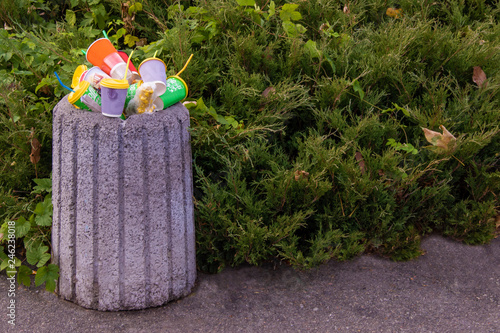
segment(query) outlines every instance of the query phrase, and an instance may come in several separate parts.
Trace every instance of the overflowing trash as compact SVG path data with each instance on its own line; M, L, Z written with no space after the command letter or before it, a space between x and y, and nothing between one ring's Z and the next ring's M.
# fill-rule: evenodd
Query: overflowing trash
M146 59L136 68L131 60L134 51L129 56L126 52L117 50L108 38L100 38L93 42L86 51L86 60L94 66L89 68L85 65L80 65L75 69L72 80L71 88L65 86L55 73L61 85L71 91L68 97L68 101L77 108L94 112L99 112L108 117L119 117L123 119L134 114L152 113L152 112L165 109L170 106L185 99L188 94L188 88L186 82L179 76L185 69L193 56L192 54L180 72L173 76L167 77L165 62L155 56Z

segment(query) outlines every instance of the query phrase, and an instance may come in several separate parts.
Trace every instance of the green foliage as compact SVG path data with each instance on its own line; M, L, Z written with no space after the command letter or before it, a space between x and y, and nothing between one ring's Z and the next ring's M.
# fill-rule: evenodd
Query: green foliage
M21 216L14 220L6 219L0 228L0 244L7 244L7 249L0 245L0 271L5 269L9 275L17 272L17 277L18 283L27 286L31 285L30 275L35 274L35 284L38 286L45 282L46 289L54 292L56 280L58 279L58 270L57 266L48 263L51 257L50 252L50 228L52 224L51 179L33 179L37 185L32 193L38 195L28 206L28 211L31 211L31 207L36 206L28 220ZM42 202L38 202L43 193L47 193ZM32 268L38 268L38 271L33 271ZM23 264L24 260L28 263ZM14 237L8 236L12 234ZM23 260L19 259L19 255Z
M135 64L155 54L166 62L168 76L178 73L191 53L195 56L182 75L189 87L192 142L198 268L216 272L225 266L243 263L259 264L267 260L283 260L299 268L312 267L330 259L347 260L367 250L399 260L407 260L420 255L420 239L433 231L473 244L485 243L493 237L498 209L499 178L500 54L500 7L490 1L400 2L400 15L387 16L387 2L373 0L342 3L334 0L289 1L233 0L203 1L24 1L19 5L1 4L0 57L0 218L16 222L15 237L24 240L26 264L39 267L35 281L50 288L58 270L48 264L51 199L40 195L50 190L50 184L36 179L49 178L51 165L51 110L66 93L52 74L56 70L64 82L70 83L74 69L85 61L82 51L105 31L118 49L133 50ZM443 124L457 139L451 151L437 150L426 141L422 128L436 130ZM486 73L488 83L480 87L472 80L473 68L478 66ZM31 272L19 261L18 280L27 285ZM39 162L31 162L35 138L41 145Z

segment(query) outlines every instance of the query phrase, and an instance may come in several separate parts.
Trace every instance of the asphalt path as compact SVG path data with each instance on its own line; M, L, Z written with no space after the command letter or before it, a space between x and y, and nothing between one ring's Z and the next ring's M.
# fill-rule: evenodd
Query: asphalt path
M123 332L137 333L148 332L336 332L461 332L500 333L500 236L487 245L470 246L433 234L422 241L425 254L417 259L407 262L396 262L374 255L364 255L347 262L331 261L315 269L302 272L283 265L243 266L225 269L222 273L212 275L199 273L196 286L190 296L159 307L137 311L103 312L85 309L73 303L63 300L41 288L18 286L16 292L16 327L8 324L8 283L5 274L0 275L0 332L50 332L54 333Z

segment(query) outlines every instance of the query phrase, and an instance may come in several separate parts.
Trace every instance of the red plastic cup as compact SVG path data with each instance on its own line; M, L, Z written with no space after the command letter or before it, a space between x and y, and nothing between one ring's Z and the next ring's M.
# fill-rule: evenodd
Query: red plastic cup
M121 57L126 64L129 58L128 54L124 51L119 50L118 52ZM129 70L130 70L137 73L138 72L136 68L133 64L131 60L129 63Z
M133 64L131 60L129 62L127 78L130 84L136 83L141 80L141 78L136 68ZM125 63L127 63L129 59L129 57L127 53L123 51L117 51Z

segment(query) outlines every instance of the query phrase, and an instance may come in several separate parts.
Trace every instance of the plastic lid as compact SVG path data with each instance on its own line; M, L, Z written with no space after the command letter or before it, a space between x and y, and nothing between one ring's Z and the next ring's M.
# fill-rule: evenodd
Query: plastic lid
M90 83L86 81L82 81L78 83L78 85L74 88L74 92L71 92L68 96L68 101L72 104L73 104L81 98L86 91L90 85Z
M71 88L75 88L78 84L80 82L80 78L83 73L88 69L86 65L79 65L76 69L73 75L72 81Z
M114 89L128 89L129 85L128 81L126 80L122 80L106 78L100 81L100 86Z
M152 60L157 60L162 62L165 67L166 70L167 67L163 60L160 59L155 57L150 57L152 58L148 58L144 60L143 60L137 68L137 69L140 74L140 67L146 62Z

